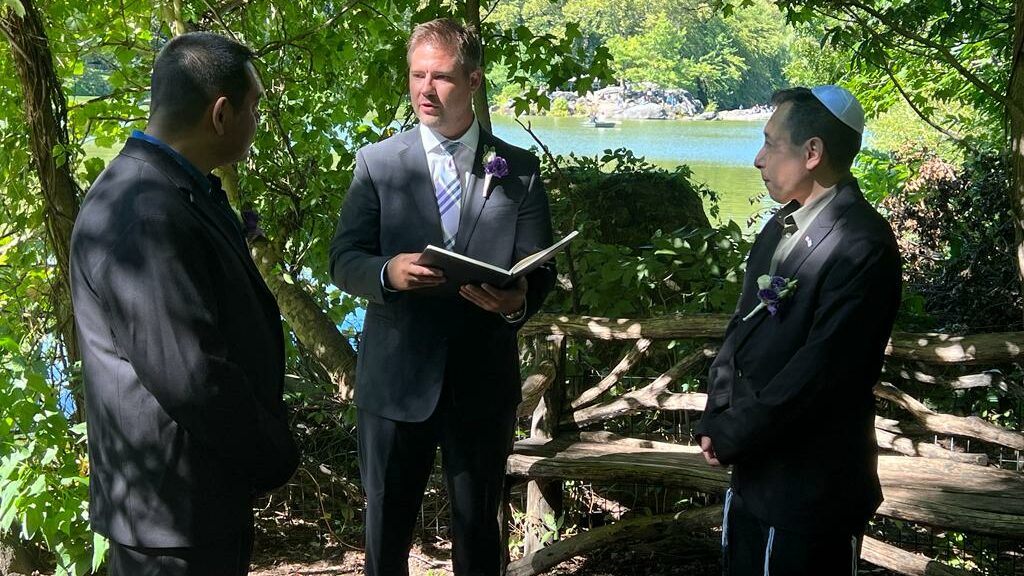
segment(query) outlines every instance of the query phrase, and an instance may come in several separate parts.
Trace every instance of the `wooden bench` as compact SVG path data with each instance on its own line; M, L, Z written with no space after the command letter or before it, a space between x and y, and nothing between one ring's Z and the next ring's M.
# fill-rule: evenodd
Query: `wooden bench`
M729 481L727 470L708 466L696 446L618 436L598 428L609 420L653 410L703 410L706 394L671 392L672 383L703 371L724 333L727 315L670 316L638 320L538 315L523 329L522 336L534 339L531 368L527 372L520 416L533 415L530 438L517 442L505 468L511 480L527 480L527 523L559 512L562 480L572 479L608 483L640 483L680 488L717 496L724 493ZM902 421L878 417L875 424L880 447L879 472L885 498L878 515L951 530L1024 540L1024 473L989 466L987 453L966 453L947 450L919 438L923 432L979 440L989 445L1024 451L1024 435L977 418L936 413L889 381L906 381L950 388L998 386L1020 399L1021 389L990 372L943 378L930 375L925 366L989 366L1019 361L1024 353L1024 332L957 337L939 334L893 334L887 353L886 371L874 394L910 417ZM711 506L682 513L630 518L542 547L536 535L526 537L526 556L508 565L506 573L521 576L540 573L575 555L618 542L653 537L671 530L709 529L721 524L721 506ZM565 397L566 338L625 342L627 350L620 361L592 386L573 398ZM617 395L607 393L648 355L654 341L683 339L702 343L644 387ZM962 574L966 573L872 538L866 538L862 557L874 564L902 574Z

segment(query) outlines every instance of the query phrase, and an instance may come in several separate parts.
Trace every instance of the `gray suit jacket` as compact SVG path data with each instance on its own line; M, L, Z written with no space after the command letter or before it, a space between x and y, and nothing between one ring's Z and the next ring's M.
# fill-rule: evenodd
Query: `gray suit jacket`
M380 274L387 260L400 253L421 251L429 244L442 246L442 224L419 131L415 128L358 151L355 172L331 247L331 271L335 284L344 291L369 299L358 359L356 401L361 409L398 421L423 421L433 412L446 380L457 405L479 413L513 405L521 399L516 333L520 325L538 309L554 282L555 271L552 263L528 275L527 315L515 325L457 296L442 296L409 291L392 293L383 290ZM552 243L549 208L536 157L524 150L509 145L482 130L468 190L464 190L462 212L454 251L505 268ZM509 163L510 175L492 182L489 198L483 198L484 171L481 158L485 146L491 146Z

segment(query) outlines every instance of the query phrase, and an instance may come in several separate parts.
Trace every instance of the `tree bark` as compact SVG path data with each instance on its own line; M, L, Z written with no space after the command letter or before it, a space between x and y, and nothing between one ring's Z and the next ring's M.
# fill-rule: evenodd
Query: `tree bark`
M1007 91L1008 101L1018 103L1016 110L1012 109L1008 110L1010 142L1011 189L1010 193L1014 216L1016 243L1016 260L1020 282L1024 285L1024 114L1020 111L1024 103L1024 0L1015 1L1015 18L1014 49L1011 60L1010 78Z
M703 393L673 393L667 388L671 383L686 375L707 358L714 356L715 349L702 348L688 355L645 387L614 398L605 403L580 409L566 416L563 420L563 424L569 426L574 425L580 428L620 416L642 412L648 409L671 410L703 410L708 396Z
M897 456L879 456L878 471L885 499L878 511L882 515L938 527L1010 538L1024 537L1024 475L1010 471L929 458ZM723 493L730 482L727 469L707 466L697 446L666 447L663 443L642 444L634 440L589 441L581 434L578 442L568 435L542 445L527 441L518 441L505 469L508 474L536 479L571 479L607 482L643 482L691 489L712 494Z
M72 174L68 130L67 104L60 81L55 72L52 53L41 15L31 0L21 0L25 11L24 17L17 16L13 10L0 10L0 27L10 46L22 90L25 115L30 134L32 155L34 159L45 209L44 221L48 240L56 262L56 271L52 301L57 323L57 330L65 348L69 366L80 360L70 295L69 258L71 233L80 206L81 190ZM76 408L80 414L84 404L84 397L75 395Z
M600 340L634 340L645 338L654 340L691 339L721 340L730 318L729 314L686 314L668 315L645 318L610 318L537 314L520 331L520 335L556 334ZM957 364L980 365L1024 361L1024 332L989 333L960 336L935 333L907 333L893 332L885 352L887 356L904 361L916 361L942 365Z
M467 25L475 30L480 38L482 51L481 56L481 84L478 90L474 93L473 100L474 109L481 128L489 132L493 132L489 109L489 105L487 93L486 66L486 52L484 44L481 25L480 6L479 0L465 0L465 16Z
M278 304L285 319L296 336L313 354L315 358L329 375L340 397L350 401L354 396L356 352L316 301L294 280L288 282L279 270L283 257L266 238L260 237L249 242L250 250L259 271ZM226 166L218 169L226 195L236 206L239 196L238 174L233 166Z
M549 479L531 479L527 486L527 498L524 525L524 554L528 555L543 549L542 533L544 529L544 518L547 514L556 519L563 515L563 492L561 479ZM544 442L555 438L558 432L559 422L558 417L565 399L562 385L547 386L543 396L535 408L531 424L531 440L535 442ZM556 336L541 345L547 349L544 355L556 359L554 381L560 383L564 382L566 359L566 341L564 337Z
M572 409L579 409L587 406L598 399L601 395L613 386L639 361L645 357L652 341L645 338L637 339L634 345L612 370L609 374L594 386L580 394L571 404Z
M517 416L521 418L532 415L538 404L558 375L558 363L561 359L559 355L565 336L550 336L545 339L536 338L535 359L532 367L527 371L528 375L522 385L522 400L517 409Z
M922 403L889 383L881 382L874 387L874 394L899 406L906 410L927 429L940 433L971 437L1018 450L1024 450L1024 434L1003 428L990 423L976 416L963 417L938 413L928 408Z
M570 558L593 550L627 542L634 542L662 537L668 532L690 532L698 530L707 530L721 523L722 506L712 506L679 514L665 514L657 516L647 516L621 521L582 533L527 555L509 565L506 576L531 576L542 573Z
M969 572L956 568L951 567L922 555L909 552L869 537L865 537L862 546L861 558L875 565L897 573L912 576L969 576Z

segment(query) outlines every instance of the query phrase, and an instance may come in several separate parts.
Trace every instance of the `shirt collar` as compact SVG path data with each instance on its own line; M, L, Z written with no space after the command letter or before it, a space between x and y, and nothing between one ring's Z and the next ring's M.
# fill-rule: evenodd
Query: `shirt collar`
M775 215L786 234L791 234L798 230L806 230L817 216L831 201L837 194L838 186L833 186L805 205L801 205L795 200L790 201Z
M420 134L425 152L429 154L441 150L441 142L447 140L457 141L467 148L474 156L480 139L480 129L478 120L474 117L473 121L469 128L460 138L454 139L450 139L445 137L438 132L421 123L419 127Z
M209 193L211 186L210 178L206 175L202 174L198 168L190 161L178 152L158 138L139 130L133 130L130 137L131 138L144 141L155 146L176 161L192 178L203 191Z

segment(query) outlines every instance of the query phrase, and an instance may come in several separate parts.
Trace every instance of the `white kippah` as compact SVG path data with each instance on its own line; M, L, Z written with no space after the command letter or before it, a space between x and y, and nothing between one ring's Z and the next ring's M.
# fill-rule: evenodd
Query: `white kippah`
M834 116L857 132L863 135L865 114L863 108L854 96L845 88L835 85L822 85L811 89L812 93Z

